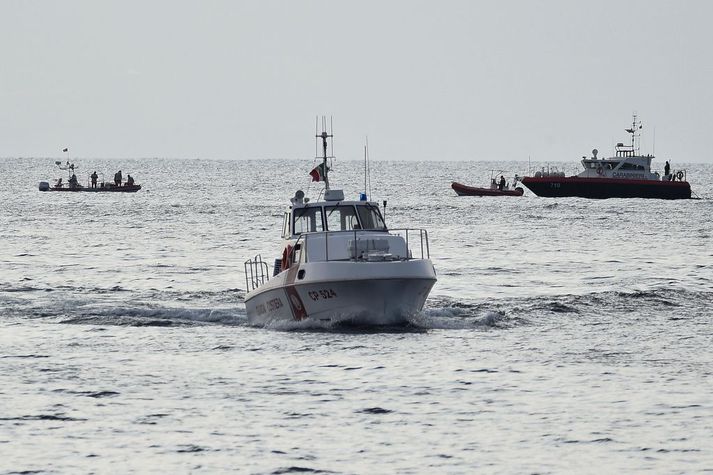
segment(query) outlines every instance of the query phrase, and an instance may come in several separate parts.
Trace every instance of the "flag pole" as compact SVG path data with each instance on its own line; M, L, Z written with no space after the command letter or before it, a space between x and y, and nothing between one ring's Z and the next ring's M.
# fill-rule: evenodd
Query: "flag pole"
M366 196L367 190L367 162L367 147L365 144L364 149L364 193Z

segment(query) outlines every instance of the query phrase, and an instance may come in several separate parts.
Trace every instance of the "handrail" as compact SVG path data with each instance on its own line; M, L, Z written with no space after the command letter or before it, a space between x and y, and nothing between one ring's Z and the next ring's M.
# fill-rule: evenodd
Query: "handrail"
M329 259L329 236L347 233L352 234L355 243L361 240L368 240L372 233L367 230L355 229L342 231L324 231L301 233L295 241L289 254L285 256L289 261L286 267L291 267L296 260L296 251L303 252L305 262L309 262L309 256L306 252L306 245L310 238L325 235L325 261L348 261L361 262L364 258L359 256L356 244L353 252L348 258ZM392 236L399 236L404 239L406 246L406 255L401 257L388 259L389 260L401 260L405 261L414 259L412 250L409 246L411 241L410 234L418 232L419 238L420 259L430 259L430 250L427 231L423 229L405 228L396 228L382 231L374 231L374 234L381 233ZM262 256L258 254L253 258L244 261L244 268L247 292L252 291L269 281L271 275L269 265L263 261Z
M295 259L295 251L299 250L300 252L306 249L307 242L312 238L319 236L324 236L325 246L325 256L324 261L360 260L357 254L356 245L351 256L346 259L330 259L329 245L329 236L347 233L353 234L353 239L355 242L361 240L368 240L371 233L385 233L392 236L401 236L397 233L402 231L406 247L406 256L402 257L401 260L410 260L414 259L412 250L410 249L411 234L418 232L420 255L421 259L430 259L430 250L427 230L423 229L409 228L395 228L386 230L364 230L358 229L334 231L318 231L301 233L295 242L291 253L289 257L291 266ZM305 261L308 261L309 256L305 253Z
M254 258L246 260L244 263L244 267L246 282L246 291L249 292L266 283L270 279L269 267L267 263L263 261L261 255L256 255Z
M672 169L669 175L663 175L664 179L668 178L668 181L673 181L686 182L687 180L687 169ZM682 173L682 178L678 178L678 173Z

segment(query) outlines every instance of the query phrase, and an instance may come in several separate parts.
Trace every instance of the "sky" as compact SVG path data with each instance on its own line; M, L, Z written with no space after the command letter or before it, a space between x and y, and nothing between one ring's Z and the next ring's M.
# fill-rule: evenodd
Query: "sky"
M571 161L598 147L601 156L609 156L616 142L628 140L625 130L636 111L643 124L642 151L676 162L713 162L709 141L713 124L713 1L684 1L474 1L364 0L356 1L120 0L1 0L0 5L0 157L59 157L66 146L74 157L113 158L195 158L218 159L313 158L315 116L333 116L337 158L360 159L366 136L374 160L508 160Z

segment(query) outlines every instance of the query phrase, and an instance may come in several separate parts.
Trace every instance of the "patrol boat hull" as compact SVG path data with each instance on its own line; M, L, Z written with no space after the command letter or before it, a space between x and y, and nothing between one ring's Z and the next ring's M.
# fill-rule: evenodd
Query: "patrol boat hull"
M275 322L307 321L326 324L389 325L407 322L409 317L422 310L429 293L436 281L435 269L429 259L376 263L346 262L324 262L302 263L280 273L267 283L246 296L245 304L249 323L255 325L268 325Z
M666 199L691 199L691 188L689 183L685 181L673 181L639 180L620 178L599 178L544 176L542 177L525 177L520 181L537 196L546 197L577 197L598 199L615 198L643 198Z

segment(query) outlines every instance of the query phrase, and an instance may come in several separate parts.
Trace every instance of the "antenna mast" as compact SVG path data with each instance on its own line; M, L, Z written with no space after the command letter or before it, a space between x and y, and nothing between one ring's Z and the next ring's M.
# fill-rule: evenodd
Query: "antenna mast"
M368 167L367 160L367 149L368 145L365 145L364 148L364 194L366 195L368 191L367 184Z
M624 130L631 134L631 154L636 155L640 152L636 145L636 139L638 138L640 139L640 133L637 133L638 130L642 129L642 125L640 121L637 121L637 115L635 111L633 114L632 127ZM639 141L639 148L640 146L640 140Z
M369 153L368 139L368 135L366 138L366 148L367 164L368 186L368 197L372 197L371 175L370 171L371 167L371 161ZM367 192L366 189L365 192Z
M322 116L322 129L321 133L317 132L316 134L317 142L317 150L319 145L319 139L322 139L322 156L317 155L317 159L322 159L322 171L325 184L325 190L330 191L328 176L329 169L327 163L327 159L334 159L332 155L328 155L328 139L333 138L332 129L332 118L330 118L330 133L327 132L326 116ZM332 143L332 153L333 155L333 141ZM317 124L320 122L317 118Z

